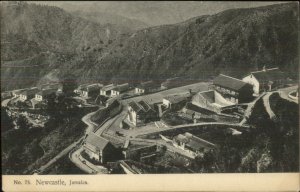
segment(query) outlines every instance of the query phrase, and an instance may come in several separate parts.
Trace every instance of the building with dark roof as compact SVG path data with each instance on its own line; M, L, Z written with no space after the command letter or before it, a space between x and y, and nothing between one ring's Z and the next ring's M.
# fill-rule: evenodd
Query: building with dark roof
M190 93L185 93L187 94L179 94L167 95L167 96L163 98L163 105L167 107L168 108L177 109L175 108L180 108L181 106L183 107L185 103L186 103L188 99L191 95Z
M265 91L269 91L276 88L283 86L286 82L287 78L285 74L277 68L266 69L264 66L263 70L259 71L251 72L250 74L243 78L243 81L248 83L252 85L253 86L253 90L255 95L259 95L260 92Z
M82 94L82 90L88 86L90 84L88 83L84 84L82 84L77 87L74 91L76 93L81 95Z
M215 78L213 82L213 86L215 90L221 94L224 98L232 103L236 104L239 103L248 102L252 100L253 94L253 89L252 85L236 78L221 74Z
M201 117L205 118L209 118L216 113L214 113L214 112L205 108L200 107L193 104L189 102L188 102L182 110L182 111L185 115L184 116L190 119L197 119Z
M118 85L111 90L111 95L112 97L117 96L129 90L129 88L130 88L128 83L123 83L125 84Z
M33 89L28 89L20 93L20 100L24 102L25 101L31 99L35 97L35 94L40 90L37 88L31 88Z
M160 84L158 84L152 81L146 81L148 82L144 82L140 84L135 87L135 93L138 94L145 94L154 92L160 90L160 86L161 88Z
M196 153L200 152L205 149L214 149L218 147L214 144L210 142L195 136L193 134L186 132L187 133L176 135L173 139L173 145L176 147L178 147L184 150L192 151L192 152Z
M106 96L110 96L112 91L112 89L113 89L117 86L113 84L108 84L110 85L106 85L100 89L100 95Z
M25 91L26 90L28 90L28 88L24 88L26 89L20 89L11 91L14 98L15 97L19 97L21 93Z
M107 161L111 160L111 154L113 154L116 150L114 146L106 139L102 137L97 135L94 133L90 133L85 140L83 147L85 151L89 156L90 158L98 161L102 163L106 163Z
M52 83L48 83L46 84L40 85L40 88L38 89L45 90L52 89L56 89L56 90L61 92L62 91L62 87L63 87L61 83L57 83L53 82Z
M154 109L146 102L142 100L138 102L133 101L129 103L128 110L128 114L127 118L130 123L131 123L135 126L140 126L152 121L157 120L158 116L158 115Z
M38 101L42 101L50 95L57 92L57 89L55 88L51 89L42 90L40 91L35 94L35 100Z
M91 84L83 87L82 89L81 96L86 98L95 96L99 94L99 91L103 86L104 85L97 83L93 84Z

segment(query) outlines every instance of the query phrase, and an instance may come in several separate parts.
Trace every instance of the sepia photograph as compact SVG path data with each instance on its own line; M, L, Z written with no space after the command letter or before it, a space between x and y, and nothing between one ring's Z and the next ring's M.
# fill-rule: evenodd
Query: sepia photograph
M1 1L1 141L2 175L25 176L36 176L34 180L13 180L13 185L21 186L33 183L38 186L51 185L63 185L82 186L90 184L85 178L92 175L120 175L125 178L132 174L145 174L154 176L179 174L184 176L212 174L234 174L299 173L299 9L299 2L257 1L112 1ZM45 176L56 176L63 175L78 176L76 180L47 180Z

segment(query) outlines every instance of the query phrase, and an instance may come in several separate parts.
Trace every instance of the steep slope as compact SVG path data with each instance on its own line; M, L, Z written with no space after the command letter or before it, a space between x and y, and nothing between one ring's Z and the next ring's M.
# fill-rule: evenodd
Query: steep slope
M2 89L8 89L28 86L37 81L46 74L59 66L72 65L74 58L77 62L85 59L84 58L91 53L100 55L110 49L110 45L123 31L119 27L109 24L101 25L97 23L91 22L79 17L75 17L61 9L56 7L45 6L33 4L29 4L22 2L2 2L1 7L1 81L3 84Z
M268 5L277 3L281 2L269 1L228 1L226 2L218 1L159 1L155 2L149 1L43 1L33 2L48 5L52 5L60 7L67 11L72 12L76 11L95 12L108 13L117 14L124 17L132 19L136 19L143 22L148 24L150 26L156 26L168 24L173 24L177 23L182 22L190 18L196 17L200 15L211 15L228 9L239 8L255 7Z
M196 79L206 79L219 73L224 73L240 77L252 70L260 69L265 65L269 67L277 66L290 74L293 78L298 78L298 52L298 3L288 3L256 8L227 10L214 15L197 17L181 23L148 28L131 33L123 33L108 27L112 25L101 25L69 14L58 8L46 6L28 5L5 9L6 13L1 20L1 32L3 37L10 39L12 43L1 47L2 65L6 66L1 72L1 78L5 80L11 79L20 87L24 86L24 81L18 79L19 75L35 77L32 83L49 72L61 76L65 73L72 73L77 76L79 81L139 81L149 79L163 79L176 76L185 76ZM13 65L14 61L19 60L21 64L26 59L38 60L38 63L48 63L47 67L35 68L28 74L23 72L16 73L6 69L8 65ZM16 43L17 37L23 41L20 45ZM45 51L45 58L38 56ZM13 85L9 82L7 88ZM35 62L26 61L30 64Z
M298 30L298 3L291 3L248 9L234 9L225 11L215 15L198 17L179 24L154 27L141 30L133 34L122 43L123 47L116 49L105 57L101 56L96 65L94 72L108 77L112 76L123 79L131 78L135 80L151 78L164 78L181 75L185 75L199 79L205 79L213 75L220 73L225 73L240 77L249 71L261 69L265 64L267 68L277 66L289 73L293 77L297 77L298 61ZM93 72L89 75L93 76Z

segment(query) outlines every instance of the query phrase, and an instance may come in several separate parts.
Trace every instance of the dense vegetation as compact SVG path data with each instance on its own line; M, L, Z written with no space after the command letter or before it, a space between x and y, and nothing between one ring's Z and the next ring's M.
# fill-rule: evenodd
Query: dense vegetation
M44 110L50 116L50 120L46 123L44 128L34 128L30 125L25 117L21 116L18 118L16 123L20 129L10 129L1 134L2 150L2 174L30 174L34 170L47 163L52 158L73 142L83 136L85 128L85 124L81 122L81 118L87 111L78 108L73 100L62 96L58 97L50 97L47 101L47 106Z
M5 107L1 107L1 133L3 133L7 131L8 130L12 129L14 127L12 119L8 115L6 111L7 108Z
M299 171L299 112L298 105L292 102L290 102L281 98L278 93L275 93L270 96L271 107L277 117L276 121L271 121L263 106L262 100L255 106L254 111L249 120L256 128L256 136L253 142L253 147L245 157L245 161L252 162L252 170L259 172L295 172Z
M220 73L225 73L237 76L241 76L250 71L260 69L265 65L269 67L277 66L289 73L291 77L297 78L298 74L293 72L298 70L298 46L297 37L298 13L298 3L289 3L256 8L228 10L211 16L202 16L177 24L147 28L130 33L123 33L119 27L104 25L74 16L58 8L25 3L21 5L7 8L1 3L1 32L3 39L1 43L2 64L1 77L7 84L1 89L8 89L30 85L42 78L60 78L65 71L71 71L81 81L89 82L101 80L109 81L113 78L119 81L136 81L148 79L163 79L174 76L185 75L195 79L206 79L211 76ZM20 52L14 50L25 50ZM13 67L17 65L23 67Z
M214 132L209 134L199 134L203 138L218 144L220 148L215 152L208 151L204 154L205 158L198 158L192 165L193 169L202 172L278 172L299 172L299 114L298 105L281 98L277 92L270 97L271 107L277 117L277 121L271 121L264 107L262 99L258 101L249 120L252 127L249 132L247 131L238 136L229 134L225 131Z

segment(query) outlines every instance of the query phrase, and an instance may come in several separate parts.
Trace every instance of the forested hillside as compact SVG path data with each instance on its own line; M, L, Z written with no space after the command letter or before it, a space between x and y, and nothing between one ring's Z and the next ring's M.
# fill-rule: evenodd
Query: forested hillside
M6 83L1 89L10 89L32 84L49 73L54 76L62 77L65 72L76 74L79 81L115 80L138 81L146 79L163 79L171 77L185 75L195 79L206 79L219 73L225 73L239 77L252 70L261 69L265 64L268 68L277 66L294 78L298 77L298 50L298 3L281 4L256 8L228 10L214 15L201 16L181 23L142 29L134 32L123 32L122 27L108 24L102 25L98 23L72 15L59 8L24 3L16 6L7 6L1 5L1 31L3 41L1 41L1 80Z

